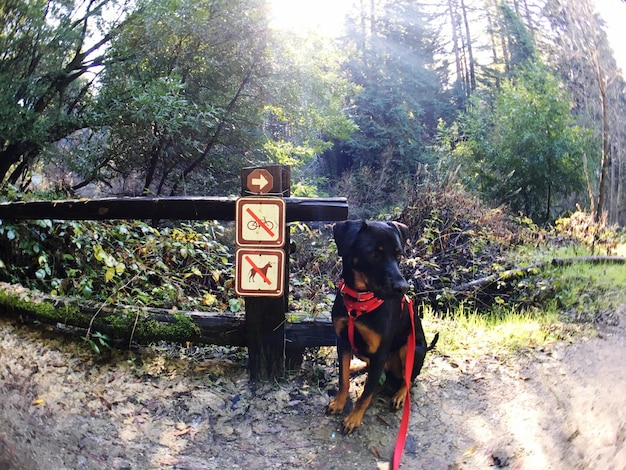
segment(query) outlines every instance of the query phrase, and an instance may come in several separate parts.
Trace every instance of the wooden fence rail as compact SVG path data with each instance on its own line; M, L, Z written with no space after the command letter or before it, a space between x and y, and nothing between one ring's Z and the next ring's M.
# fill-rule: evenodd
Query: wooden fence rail
M0 202L0 219L9 220L53 219L68 220L100 220L119 219L160 220L164 219L181 220L214 220L231 221L235 219L235 209L236 199L220 197L164 197L160 198L140 197L127 197L123 198L80 199L49 201ZM302 221L333 221L342 220L347 217L348 205L345 198L303 198L285 197L287 222Z
M334 344L334 334L329 319L310 320L304 315L290 313L290 317L300 317L302 321L288 323L285 317L288 301L288 251L285 266L285 288L281 298L246 297L246 307L245 320L238 316L225 313L211 313L189 312L184 313L196 326L198 334L188 340L218 344L247 345L249 354L249 369L251 379L272 379L283 374L285 354L289 357L291 363L297 363L305 347ZM211 220L232 221L236 219L236 199L220 197L125 197L121 198L80 199L49 201L25 201L0 203L0 220L31 220L42 219L65 220L104 220L127 219L150 220ZM345 198L305 198L283 197L285 204L285 222L304 221L337 221L346 219L348 215L348 204ZM289 196L290 168L283 166L273 166L263 168L264 173L273 176L274 182L272 193ZM160 312L152 310L146 313L149 319L165 323L178 321L176 317L183 312ZM242 195L251 194L250 168L242 171ZM128 314L128 306L119 311ZM84 324L70 325L84 329ZM252 183L257 183L252 173Z
M153 322L165 327L160 332L167 331L168 339L175 342L188 342L226 346L247 346L247 330L244 315L230 312L211 312L187 311L153 307L146 307L116 304L114 305L80 299L56 296L30 290L21 286L0 282L0 315L5 314L27 320L55 326L62 320L61 328L71 327L85 334L88 329L109 335L121 344L128 344L130 340L142 344L146 341L166 338L155 338L151 332L148 337L144 337L144 332L152 329L143 325ZM335 335L329 315L321 315L314 318L305 313L291 312L285 326L285 341L292 348L297 350L307 347L329 346L335 344ZM176 328L182 315L187 318L194 324L194 331L185 333ZM134 331L118 326L129 322L136 325ZM115 327L107 324L107 319L114 318L122 321L114 321Z

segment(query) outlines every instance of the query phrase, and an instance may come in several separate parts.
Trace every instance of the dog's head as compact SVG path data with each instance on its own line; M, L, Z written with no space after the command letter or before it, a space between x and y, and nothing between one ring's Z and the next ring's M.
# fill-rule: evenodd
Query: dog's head
M408 227L398 222L343 221L335 224L333 230L338 252L343 261L343 276L347 285L359 291L371 291L378 297L384 299L402 296L406 293L409 287L399 268L400 258L404 252L404 246L408 237Z

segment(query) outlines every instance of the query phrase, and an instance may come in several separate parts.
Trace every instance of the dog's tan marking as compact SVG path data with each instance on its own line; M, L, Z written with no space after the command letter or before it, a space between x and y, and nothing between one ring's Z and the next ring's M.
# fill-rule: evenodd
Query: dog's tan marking
M370 403L373 397L373 393L367 397L363 397L363 395L358 399L353 409L344 420L342 428L344 434L350 434L360 426L362 422L364 414Z
M393 409L397 410L402 408L406 399L407 390L405 385L403 384L393 396L391 401Z
M357 291L366 291L368 290L367 285L368 280L365 274L361 272L354 270L353 269L354 277L354 286Z
M404 377L406 366L407 345L403 345L398 351L398 352L388 359L386 366L389 366L389 371L395 376L400 379L402 384L393 396L391 401L393 409L400 409L404 405L407 389L404 381L406 377Z
M381 340L381 336L377 333L368 327L363 324L356 321L355 323L355 327L367 346L367 352L371 354L376 354L380 346Z
M335 332L337 336L340 336L342 331L347 327L348 319L347 317L341 317L333 319L333 324Z
M347 351L339 358L342 363L341 366L341 375L339 379L339 389L336 396L332 399L327 407L326 414L339 414L343 413L349 394L350 378L350 363L352 355L350 351Z
M402 361L398 352L397 351L390 355L386 362L385 367L385 371L391 373L395 377L399 379L403 379L404 370Z

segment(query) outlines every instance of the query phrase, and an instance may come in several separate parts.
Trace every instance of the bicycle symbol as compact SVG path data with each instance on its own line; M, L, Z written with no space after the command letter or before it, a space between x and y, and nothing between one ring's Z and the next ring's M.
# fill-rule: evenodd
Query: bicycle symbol
M260 223L255 219L253 219L249 221L248 220L247 227L249 230L254 231L261 227ZM268 221L265 217L262 219L260 219L260 221L267 229L271 231L274 227L274 223L270 221Z

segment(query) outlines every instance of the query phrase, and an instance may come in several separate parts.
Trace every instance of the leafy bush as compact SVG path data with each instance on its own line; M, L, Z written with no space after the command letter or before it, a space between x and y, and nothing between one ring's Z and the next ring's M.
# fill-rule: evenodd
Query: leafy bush
M141 222L110 222L38 220L9 224L2 220L0 227L0 279L7 282L20 283L30 288L61 295L76 296L113 303L187 309L238 310L240 305L233 292L233 270L231 249L227 245L223 227L215 222L202 222L158 229Z
M413 283L416 295L421 301L440 306L455 301L449 294L448 289L504 269L507 251L523 240L523 234L529 231L521 225L526 219L513 219L504 208L489 208L458 186L451 184L438 184L432 181L414 185L408 205L401 213L398 219L409 227L411 236L406 261L403 265L405 277ZM488 298L481 298L484 303Z
M609 255L614 251L619 242L619 234L616 227L607 226L606 221L595 222L593 215L582 210L578 207L577 211L573 213L568 217L561 218L556 220L556 233L567 241L576 243L580 243L590 248L593 254L597 250L605 253Z
M308 225L299 222L291 227L292 252L290 256L290 279L292 308L315 317L320 312L329 310L335 295L335 286L341 276L341 262L337 255L337 251L332 234L332 225L326 224L312 228Z

